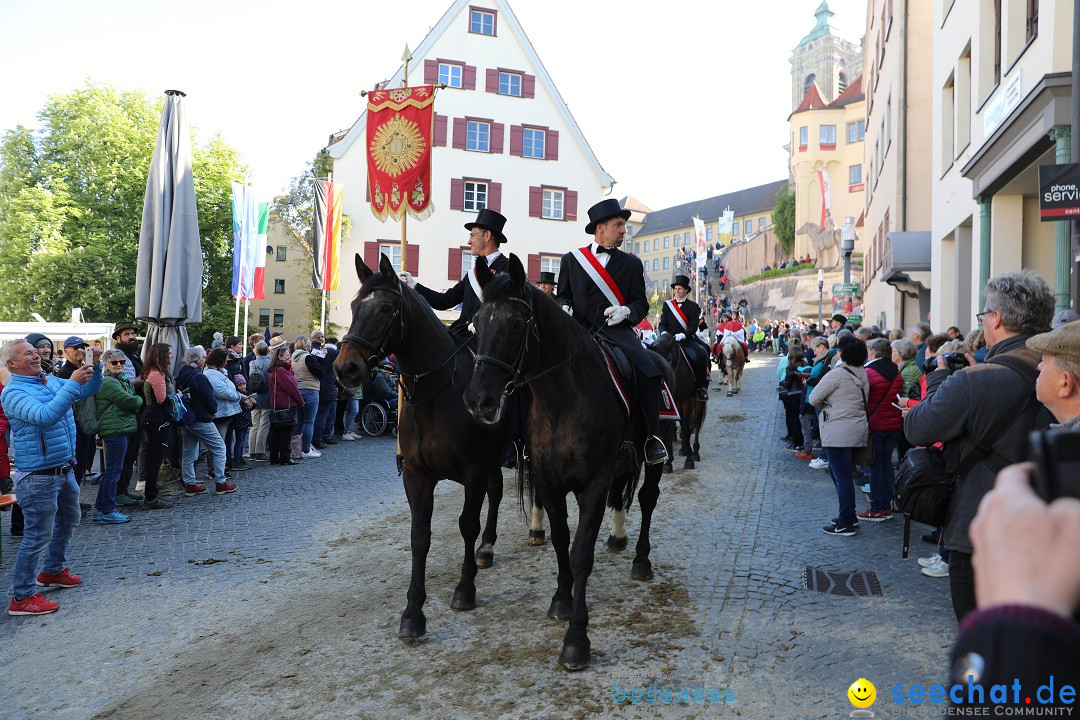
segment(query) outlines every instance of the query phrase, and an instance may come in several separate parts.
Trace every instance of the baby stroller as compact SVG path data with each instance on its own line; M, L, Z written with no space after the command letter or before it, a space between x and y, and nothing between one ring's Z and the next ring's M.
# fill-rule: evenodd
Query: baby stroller
M379 366L372 379L364 388L365 403L361 413L360 425L369 436L379 436L384 434L388 429L392 430L393 436L397 436L397 376L395 368L387 363Z

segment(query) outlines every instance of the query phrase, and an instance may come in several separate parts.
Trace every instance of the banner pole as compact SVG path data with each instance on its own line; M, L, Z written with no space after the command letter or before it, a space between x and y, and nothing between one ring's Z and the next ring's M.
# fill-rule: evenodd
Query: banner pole
M400 267L401 271L408 271L407 233L407 210L408 204L406 203L401 212L400 258L401 257ZM402 56L403 66L403 77L402 88L409 88L408 76L409 68L409 62L413 57L407 44ZM397 423L400 428L402 410L404 405L403 390L403 385L398 381ZM403 468L403 457L401 447L400 433L398 433L396 442L397 446L396 451L397 468L400 474Z

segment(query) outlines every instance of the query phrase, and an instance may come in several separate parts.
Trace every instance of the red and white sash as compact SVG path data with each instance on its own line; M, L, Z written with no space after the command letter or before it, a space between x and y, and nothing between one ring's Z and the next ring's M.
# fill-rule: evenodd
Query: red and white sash
M613 307L626 305L621 291L612 277L598 260L590 248L587 246L571 251L571 255L574 257L604 295Z
M473 291L478 300L482 300L482 290L479 284L475 266L468 272L468 278Z
M666 304L682 327L687 333L691 333L687 318L679 306L675 302L672 298L666 302Z

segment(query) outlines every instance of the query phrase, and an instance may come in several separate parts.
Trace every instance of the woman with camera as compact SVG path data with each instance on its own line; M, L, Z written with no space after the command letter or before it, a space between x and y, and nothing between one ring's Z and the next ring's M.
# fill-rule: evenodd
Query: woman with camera
M270 426L269 441L270 465L298 465L300 461L291 458L290 453L292 436L297 417L306 403L292 371L292 362L288 346L283 344L271 350L271 360L267 376L269 388ZM281 415L291 415L293 419L291 423Z
M864 365L867 359L866 345L852 334L841 334L837 342L841 362L838 366L824 375L815 387L808 400L811 405L821 410L819 417L821 441L838 496L839 513L831 525L822 528L827 535L852 536L857 533L858 521L855 512L855 501L852 474L854 448L865 447L869 439L869 427L867 419L867 403L869 395L869 383Z

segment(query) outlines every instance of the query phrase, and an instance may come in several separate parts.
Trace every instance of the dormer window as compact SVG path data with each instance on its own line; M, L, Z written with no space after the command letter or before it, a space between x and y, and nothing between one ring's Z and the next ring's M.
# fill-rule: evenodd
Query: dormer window
M470 8L470 23L469 27L471 33L492 36L496 36L496 13L492 10L477 8Z

